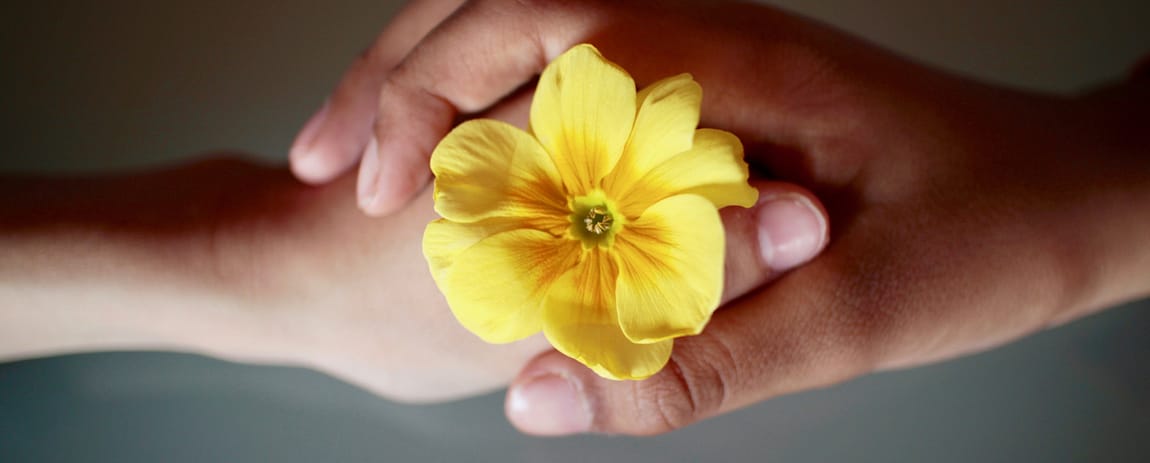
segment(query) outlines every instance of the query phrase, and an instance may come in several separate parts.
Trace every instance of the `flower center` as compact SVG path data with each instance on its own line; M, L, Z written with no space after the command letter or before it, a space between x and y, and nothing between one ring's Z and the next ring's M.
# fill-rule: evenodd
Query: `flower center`
M613 222L613 218L604 206L593 206L588 212L584 221L586 230L597 235L601 235L609 231Z
M595 190L586 195L573 198L569 201L570 212L570 219L569 237L582 241L585 248L590 248L598 246L609 247L614 243L614 236L625 224L625 217L620 214L614 202L607 198L605 193L600 190Z

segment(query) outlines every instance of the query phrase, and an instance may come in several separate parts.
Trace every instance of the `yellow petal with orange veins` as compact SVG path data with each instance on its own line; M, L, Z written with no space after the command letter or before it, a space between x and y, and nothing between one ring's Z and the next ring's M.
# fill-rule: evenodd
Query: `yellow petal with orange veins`
M694 145L691 149L671 157L653 168L635 182L620 190L618 194L620 210L628 217L641 215L648 206L674 195L689 194L701 196L711 201L713 209L735 205L749 207L755 205L759 192L748 184L749 170L743 156L742 146L738 138L728 132L712 129L701 129L695 132Z
M681 336L699 334L719 304L722 290L725 235L719 215L712 204L699 195L678 195L663 200L646 209L641 217L628 225L616 238L615 249L619 272L616 290L617 315L620 326L628 339L637 343L653 343Z
M578 242L553 236L547 233L529 229L517 229L492 235L477 242L455 256L450 266L444 271L439 284L454 315L464 327L490 343L507 343L529 336L542 330L541 303L555 281L576 264L581 248ZM429 255L436 255L437 251L425 252Z
M608 61L591 45L583 44L572 48L558 57L546 67L540 77L530 112L531 131L555 161L570 195L579 196L587 194L612 170L622 153L634 122L636 94L634 81L621 67Z
M438 219L432 222L426 227L423 238L423 251L434 279L441 287L445 280L446 271L451 267L458 255L483 239L495 234L518 228L522 228L521 224L511 220L496 218L473 223L452 222L445 219Z
M604 181L604 188L611 192L618 184L625 185L633 183L650 170L674 156L691 148L699 120L702 90L689 74L680 74L654 83L644 88L638 95L636 119L627 146L615 169Z
M444 218L457 222L474 222L493 217L514 217L535 220L561 216L567 213L567 203L558 171L548 155L531 135L506 123L488 119L467 121L454 129L442 140L433 153L430 164L435 177L435 210ZM564 227L559 219L556 224L542 225L536 228L545 229L552 226Z
M717 209L732 205L753 206L758 192L747 184L748 170L738 138L718 130L696 130L702 96L700 87L688 73L667 78L636 93L633 78L587 43L573 47L550 63L540 76L530 113L530 134L496 120L476 120L462 123L441 142L432 155L436 209L444 218L428 225L424 235L424 253L434 278L460 324L488 342L500 343L518 340L542 330L555 348L610 379L642 379L657 373L669 360L675 337L699 334L719 303L723 285L724 233Z
M601 248L593 248L585 251L583 261L559 278L548 293L543 322L545 336L557 350L587 366L601 376L611 379L643 379L659 371L669 359L674 341L645 344L633 344L621 331L614 313L614 292L616 265L609 252Z
M662 369L668 361L673 347L673 340L642 344L632 343L623 333L617 324L545 325L545 332L550 343L559 351L585 365L600 376L611 380L640 380L648 378Z

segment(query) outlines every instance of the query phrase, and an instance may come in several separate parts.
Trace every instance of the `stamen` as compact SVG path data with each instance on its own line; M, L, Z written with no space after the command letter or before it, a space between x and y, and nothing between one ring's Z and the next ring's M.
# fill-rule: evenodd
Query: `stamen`
M596 206L589 209L587 216L584 220L586 230L600 236L610 230L613 220L612 216L608 213L607 209L601 206Z

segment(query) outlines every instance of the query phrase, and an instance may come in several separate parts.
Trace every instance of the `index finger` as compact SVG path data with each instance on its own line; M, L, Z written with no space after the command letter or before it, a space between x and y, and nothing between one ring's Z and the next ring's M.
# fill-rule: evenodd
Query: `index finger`
M828 133L842 132L845 120L856 120L854 94L834 63L850 58L859 45L826 28L764 6L731 2L604 1L518 0L486 0L467 3L429 34L394 70L382 85L374 136L362 158L358 192L360 207L370 215L384 215L401 207L429 181L428 158L439 140L448 132L459 114L480 112L530 81L553 59L580 42L591 42L623 65L640 85L655 78L688 71L708 92L700 113L702 123L732 132L749 145L797 147L818 145ZM801 160L783 159L782 167L819 163L804 152ZM776 164L770 158L765 164L774 171ZM843 159L826 159L840 165Z
M490 106L535 77L549 60L576 43L591 20L584 16L551 13L545 14L524 2L479 1L466 4L434 30L389 74L381 89L373 140L364 153L360 174L358 195L360 207L370 215L383 215L402 207L429 179L427 159L437 143L450 129L457 114L477 112Z
M388 72L429 32L461 4L463 0L412 0L399 11L373 43L352 64L321 108L308 121L296 136L289 154L290 166L297 178L308 183L320 184L329 182L357 163L370 137L375 118L380 87Z

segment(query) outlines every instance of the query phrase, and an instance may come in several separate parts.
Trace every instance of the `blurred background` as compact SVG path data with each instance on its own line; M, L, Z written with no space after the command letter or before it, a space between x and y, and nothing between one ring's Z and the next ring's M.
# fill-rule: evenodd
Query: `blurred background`
M776 399L668 435L652 438L598 437L538 439L518 435L503 419L501 393L432 407L397 405L312 371L231 364L201 357L166 353L110 353L77 355L0 364L0 462L405 461L851 461L1012 462L1145 461L1150 458L1150 300L1097 315L990 352L924 368L869 376L831 388ZM165 166L221 147L261 154L265 160L284 164L291 139L357 53L370 42L401 2L353 0L339 2L171 0L161 1L6 2L0 9L0 172L93 172ZM789 0L770 3L828 22L925 62L996 83L1054 92L1071 92L1119 78L1140 55L1150 50L1150 3L1144 0L967 0Z

